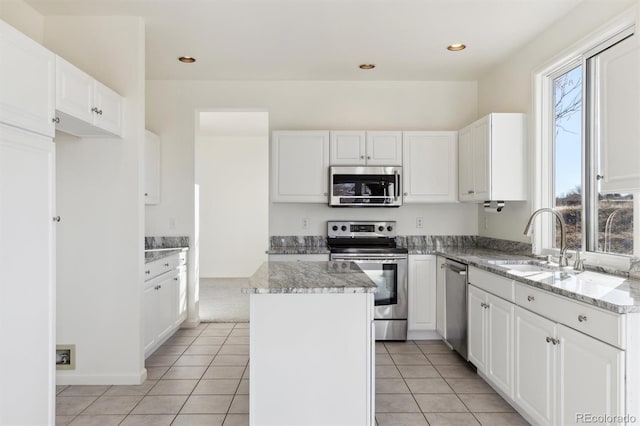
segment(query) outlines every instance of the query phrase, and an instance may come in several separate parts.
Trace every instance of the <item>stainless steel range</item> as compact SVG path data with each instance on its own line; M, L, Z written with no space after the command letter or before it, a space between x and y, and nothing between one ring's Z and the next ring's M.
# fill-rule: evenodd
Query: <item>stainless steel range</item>
M375 297L375 320L376 340L407 340L407 275L408 249L396 247L396 221L328 221L327 239L330 250L330 259L334 261L351 261L356 263L371 279L378 287Z

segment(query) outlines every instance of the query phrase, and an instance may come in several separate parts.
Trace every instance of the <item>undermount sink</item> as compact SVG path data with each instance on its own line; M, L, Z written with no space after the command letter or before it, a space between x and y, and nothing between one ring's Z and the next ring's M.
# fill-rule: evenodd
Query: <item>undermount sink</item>
M572 274L575 274L579 272L570 268L561 268L559 265L537 260L523 261L496 260L492 261L488 261L488 263L507 270L508 271L512 271L517 275L532 275L544 272L552 273L556 272L560 272Z

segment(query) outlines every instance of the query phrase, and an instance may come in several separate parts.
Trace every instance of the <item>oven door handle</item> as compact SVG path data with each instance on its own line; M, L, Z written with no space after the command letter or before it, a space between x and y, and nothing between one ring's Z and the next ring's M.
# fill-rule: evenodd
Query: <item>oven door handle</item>
M332 257L331 260L334 261L344 261L359 262L382 263L397 263L398 261L407 260L407 257L396 257L392 258L388 257L383 258L365 257Z

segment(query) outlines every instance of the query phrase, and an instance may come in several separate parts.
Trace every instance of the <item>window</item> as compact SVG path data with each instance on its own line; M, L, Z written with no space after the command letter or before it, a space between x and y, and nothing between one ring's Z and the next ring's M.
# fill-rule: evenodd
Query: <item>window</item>
M567 246L570 250L585 251L600 263L624 263L621 259L640 255L640 97L640 44L629 24L624 28L619 28L601 39L605 42L588 46L537 74L537 112L539 116L538 151L538 178L536 183L537 207L553 207L561 213L566 222ZM558 251L560 244L560 229L554 218L550 215L542 220L534 241L538 252Z

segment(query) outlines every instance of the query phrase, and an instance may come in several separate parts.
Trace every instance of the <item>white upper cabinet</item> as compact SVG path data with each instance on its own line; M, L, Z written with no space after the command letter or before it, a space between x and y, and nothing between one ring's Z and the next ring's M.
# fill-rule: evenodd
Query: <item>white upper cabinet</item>
M57 129L81 137L118 136L122 136L122 98L118 94L59 56L55 57L56 68L56 99Z
M51 137L55 135L54 119L55 97L55 55L51 52L0 19L0 122Z
M452 131L435 132L426 131L422 132L403 132L403 151L404 203L457 202L458 163L458 132Z
M161 158L161 145L159 136L147 130L145 132L145 181L144 194L145 204L159 204L160 200Z
M272 152L271 161L271 202L328 203L329 136L329 131L277 131L272 133L271 148Z
M595 60L595 69L599 90L596 94L596 122L601 124L596 131L601 152L600 165L600 193L626 193L640 191L640 129L638 122L640 111L640 82L638 78L640 71L640 45L637 34L613 46L598 55Z
M330 165L366 165L366 131L330 131Z
M526 200L526 154L525 150L526 130L525 115L520 113L491 113L459 131L459 200L465 202L481 202L487 200Z
M402 166L402 132L394 131L331 131L330 136L331 140L330 145L330 165L341 165L398 166Z

